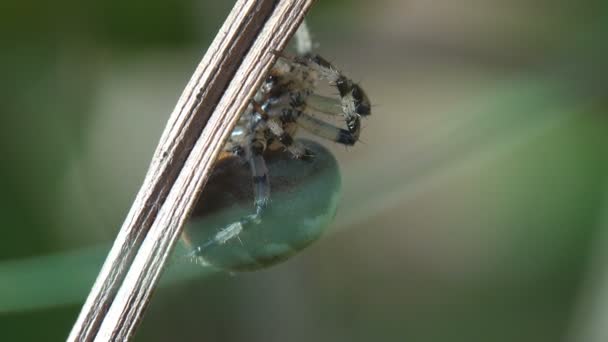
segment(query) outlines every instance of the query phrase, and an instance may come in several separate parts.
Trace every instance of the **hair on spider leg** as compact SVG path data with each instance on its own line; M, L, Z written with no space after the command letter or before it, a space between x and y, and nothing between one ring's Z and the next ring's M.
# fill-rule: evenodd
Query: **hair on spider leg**
M384 104L380 103L373 103L372 105L371 103L371 108L374 109L376 108L380 108L384 106Z

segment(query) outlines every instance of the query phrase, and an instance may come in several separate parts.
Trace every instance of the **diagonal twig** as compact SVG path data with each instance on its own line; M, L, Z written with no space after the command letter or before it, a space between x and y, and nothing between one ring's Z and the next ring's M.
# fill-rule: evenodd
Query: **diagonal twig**
M69 336L68 341L126 340L132 336L141 318L173 246L181 233L181 229L200 191L208 177L212 166L227 136L276 58L274 51L282 50L315 0L238 0L181 96L165 128L143 184Z

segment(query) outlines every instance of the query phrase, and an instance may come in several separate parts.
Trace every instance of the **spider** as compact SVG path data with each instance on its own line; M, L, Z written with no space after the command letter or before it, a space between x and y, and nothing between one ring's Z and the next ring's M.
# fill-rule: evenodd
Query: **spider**
M253 186L254 209L236 221L228 224L202 243L194 246L191 256L199 260L204 259L211 248L223 246L236 240L243 245L252 243L243 239L244 232L257 230L269 221L271 207L270 186L271 180L267 163L271 156L284 152L283 161L286 153L292 160L287 165L294 166L296 160L300 163L318 163L316 154L322 154L323 159L330 153L313 143L293 139L300 128L317 136L348 146L354 145L359 139L361 128L361 118L371 114L370 101L360 86L344 75L328 61L312 52L312 44L306 24L302 23L295 36L297 55L277 53L278 59L244 113L240 117L225 146L223 156L240 158L248 164ZM251 265L237 265L232 268L258 268L268 266L286 258L291 253L276 250L269 253L266 249L263 256L254 256ZM316 94L318 83L323 80L339 91L336 98ZM319 116L340 117L345 121L344 128L336 126L323 120ZM309 244L315 238L306 237L306 242L291 250L299 250ZM315 169L305 164L297 164L306 171ZM292 217L288 225L300 223Z

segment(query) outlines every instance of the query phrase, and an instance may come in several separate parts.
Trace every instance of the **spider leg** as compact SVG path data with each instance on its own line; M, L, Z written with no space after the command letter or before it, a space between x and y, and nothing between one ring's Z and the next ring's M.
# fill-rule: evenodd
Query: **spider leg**
M279 96L272 105L268 105L268 107L264 107L256 101L252 101L252 106L260 115L263 119L267 128L272 137L290 153L294 158L304 160L311 158L313 154L310 150L306 149L301 143L293 139L293 132L290 130L286 131L283 125L294 125L293 120L291 122L284 122L280 119L283 107L289 107L289 96Z
M256 222L260 220L263 213L270 203L270 187L267 166L266 168L266 163L263 157L263 153L266 147L265 142L259 139L255 139L250 146L250 154L248 162L250 166L254 191L254 199L255 213L253 217L250 217Z
M360 86L344 75L330 63L319 55L309 55L304 58L297 59L296 62L308 66L319 73L321 77L327 79L331 84L337 88L341 100L343 112L346 116L355 115L366 116L371 114L371 105L367 96Z
M322 78L329 80L330 84L336 87L339 92L340 99L339 101L315 94L303 92L293 94L292 102L290 103L291 107L298 111L308 111L307 108L327 114L341 114L344 118L350 137L347 134L341 137L344 144L353 144L358 140L360 132L360 124L361 116L367 116L371 114L371 105L367 96L360 86L342 74L327 61L318 55L308 55L303 57L292 57L284 56L283 59L288 64L299 70L298 75L303 78L311 78L310 74L316 74ZM333 140L337 139L341 136L336 135ZM305 125L307 120L304 117Z
M360 121L359 116L354 116L351 121L347 120L348 130L341 128L335 126L322 120L318 119L311 115L301 111L296 111L296 123L301 127L320 137L339 143L350 146L354 145L359 138L360 132Z
M345 116L352 116L354 115L367 116L371 114L371 104L368 97L361 87L343 74L327 61L318 55L308 55L303 57L296 57L282 56L283 60L293 65L297 65L301 68L307 68L316 72L322 78L326 79L337 89L339 93L342 110Z
M263 134L256 134L256 127L263 121L259 120L253 123L249 129L252 135L250 139L246 140L244 145L245 156L249 165L252 177L255 213L243 217L239 220L228 225L219 230L213 237L201 245L196 247L191 254L193 256L200 256L204 250L214 245L220 245L224 244L233 238L237 238L242 231L249 226L259 224L265 211L268 207L270 203L270 186L267 166L263 156L266 147L266 143Z
M293 139L292 135L284 130L279 119L273 118L268 121L267 125L270 131L277 139L280 144L296 159L306 160L311 158L314 156L313 152L306 148L299 142Z
M313 93L308 96L306 101L307 105L307 108L312 110L318 113L332 116L343 115L342 106L341 101L335 98L316 94Z

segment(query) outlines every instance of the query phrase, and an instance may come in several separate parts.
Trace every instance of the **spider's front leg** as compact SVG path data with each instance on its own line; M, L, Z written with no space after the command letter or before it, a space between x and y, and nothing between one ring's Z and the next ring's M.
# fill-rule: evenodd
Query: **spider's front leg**
M302 56L293 57L283 54L281 59L295 70L294 74L299 76L301 83L309 85L306 93L294 93L291 102L291 106L294 112L292 115L300 126L322 137L347 145L352 145L359 139L361 127L361 117L371 115L371 104L366 94L360 86L344 75L323 58L313 54ZM338 90L340 99L336 99L314 94L314 85L317 79L325 79ZM330 115L342 115L346 125L346 130L334 126L314 117L314 112Z
M322 78L327 79L332 85L336 87L339 93L343 111L346 116L360 115L358 116L367 116L371 114L371 105L368 97L361 87L343 74L326 60L318 55L311 54L301 58L298 58L298 62L308 66L318 72Z

